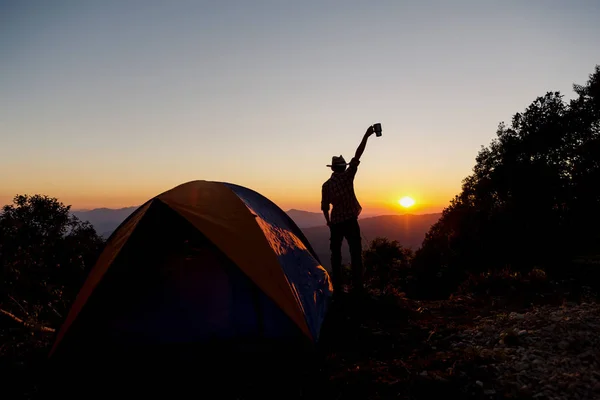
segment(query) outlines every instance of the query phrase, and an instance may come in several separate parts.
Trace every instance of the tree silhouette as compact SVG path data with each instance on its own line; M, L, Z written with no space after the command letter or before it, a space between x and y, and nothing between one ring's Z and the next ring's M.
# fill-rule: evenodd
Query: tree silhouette
M98 255L103 242L89 223L80 221L70 213L70 206L66 206L54 198L40 195L18 195L13 199L13 204L4 206L0 215L0 265L2 269L2 278L0 282L0 308L26 322L36 324L41 323L56 327L60 324L86 275Z
M386 238L378 237L371 241L368 248L363 251L363 256L367 286L374 289L378 289L381 295L387 294L388 290L392 288L400 288L405 278L413 255L411 250L404 248L397 240L391 241Z
M517 270L523 270L538 266L556 272L572 261L574 257L598 254L600 239L598 227L600 223L600 66L596 66L586 85L573 85L577 97L567 103L559 92L550 92L534 101L524 112L515 114L510 125L499 124L496 138L479 152L472 174L463 180L462 190L442 213L442 217L428 232L422 246L415 254L415 266L425 271L448 270L455 276L465 272L476 272L507 267Z

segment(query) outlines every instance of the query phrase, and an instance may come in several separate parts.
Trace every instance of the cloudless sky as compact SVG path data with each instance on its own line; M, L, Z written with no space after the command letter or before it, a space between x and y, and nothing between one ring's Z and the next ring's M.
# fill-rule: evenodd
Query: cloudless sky
M321 185L329 176L331 156L342 154L349 161L368 125L381 121L384 136L370 138L355 182L356 192L367 213L400 212L396 200L407 194L418 200L415 212L440 211L460 189L461 180L471 172L478 150L494 137L499 122L507 121L545 91L558 90L571 97L573 83L584 83L600 59L600 0L454 1L188 1L118 0L92 1L0 1L0 204L8 204L16 193L41 193L56 197L75 208L135 206L178 184L197 179L226 181L247 186L266 195L282 207L318 211Z

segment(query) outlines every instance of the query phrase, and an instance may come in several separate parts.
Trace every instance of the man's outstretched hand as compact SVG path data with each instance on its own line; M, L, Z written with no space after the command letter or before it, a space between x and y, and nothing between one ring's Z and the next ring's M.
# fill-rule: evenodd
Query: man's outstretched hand
M374 133L375 133L373 126L369 126L356 151L355 156L354 158L358 161L361 157L365 149L368 138Z

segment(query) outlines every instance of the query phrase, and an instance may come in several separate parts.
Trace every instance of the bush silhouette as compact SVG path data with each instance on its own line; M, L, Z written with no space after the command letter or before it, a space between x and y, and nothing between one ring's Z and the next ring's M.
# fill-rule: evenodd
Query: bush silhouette
M409 266L413 255L411 249L405 249L397 240L391 241L388 238L378 237L371 241L368 248L363 251L363 255L365 271L365 279L367 287L371 289L375 289L382 295L386 295L390 290L399 289L405 284Z
M103 241L88 222L82 222L70 213L70 206L66 206L55 198L39 195L16 195L12 204L4 206L0 215L0 264L2 268L2 279L0 283L0 308L29 323L46 325L56 328L61 324L84 279L99 253Z
M464 278L469 273L478 273L507 268L516 272L542 267L551 275L565 272L573 259L590 257L600 253L600 118L600 66L596 66L586 85L573 85L577 97L567 103L559 92L550 92L536 99L524 112L515 114L509 127L502 123L498 127L496 138L479 152L472 174L463 180L462 190L444 210L440 219L428 232L421 248L416 252L414 266L424 274L435 275L436 271L445 271L451 276Z

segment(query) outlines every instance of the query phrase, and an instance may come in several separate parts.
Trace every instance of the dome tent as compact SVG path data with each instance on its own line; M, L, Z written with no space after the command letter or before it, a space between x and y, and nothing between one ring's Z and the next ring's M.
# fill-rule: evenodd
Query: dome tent
M270 349L297 349L301 353L305 345L317 342L332 291L330 279L304 235L288 215L272 202L253 190L229 183L205 181L192 181L176 187L153 198L138 208L109 238L103 251L89 274L60 330L50 353L50 359L88 361L91 365L110 358L112 362L124 360L147 360L166 355L193 358L200 354L247 351L261 354ZM191 350L201 348L202 353Z

